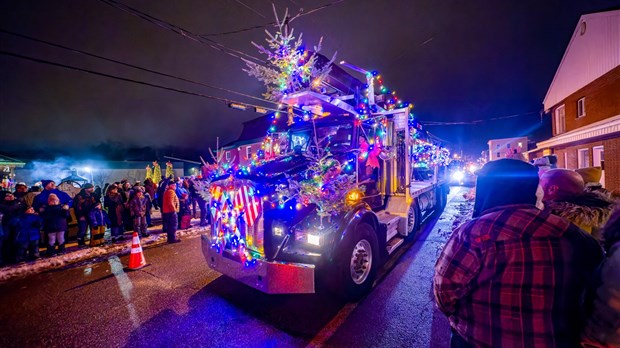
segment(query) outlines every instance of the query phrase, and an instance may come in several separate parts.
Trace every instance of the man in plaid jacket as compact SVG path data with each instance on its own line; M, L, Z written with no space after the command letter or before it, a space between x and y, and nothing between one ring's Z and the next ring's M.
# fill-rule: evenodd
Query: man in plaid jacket
M452 234L435 266L434 291L437 304L450 321L453 347L567 347L578 346L582 319L580 312L580 298L586 283L602 259L602 251L596 240L567 220L536 208L538 181L536 168L520 160L504 159L487 163L478 173L473 220L462 225Z

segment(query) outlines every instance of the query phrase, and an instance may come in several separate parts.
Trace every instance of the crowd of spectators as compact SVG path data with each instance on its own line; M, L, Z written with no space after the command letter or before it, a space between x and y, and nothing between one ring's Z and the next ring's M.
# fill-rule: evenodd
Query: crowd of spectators
M126 180L107 184L102 188L89 183L82 185L79 192L73 197L57 188L54 180L42 180L40 185L29 187L23 183L16 184L14 192L0 190L0 266L13 263L21 263L65 253L67 241L69 228L74 225L77 227L76 240L78 249L99 246L106 243L117 243L131 237L124 234L134 231L143 237L149 236L149 227L154 226L151 214L153 210L162 210L163 225L162 231L168 233L168 243L174 243L180 241L176 236L176 230L189 228L191 217L200 217L200 226L207 226L208 212L206 203L195 186L195 179L189 178L165 179L157 185L150 179L132 184ZM45 248L44 254L39 252Z

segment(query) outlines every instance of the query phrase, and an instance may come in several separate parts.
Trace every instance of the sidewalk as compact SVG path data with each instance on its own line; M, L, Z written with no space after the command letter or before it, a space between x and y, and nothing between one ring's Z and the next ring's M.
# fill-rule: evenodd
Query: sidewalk
M131 249L133 231L125 233L125 240L121 242L86 248L78 248L77 241L66 242L66 253L63 255L58 255L51 257L43 257L37 260L19 264L8 265L4 267L0 268L0 282L9 280L60 268L83 261L115 255L122 256L130 253ZM155 247L166 244L167 240L166 234L162 232L161 220L159 217L159 212L153 215L153 222L158 224L147 229L150 236L141 238L141 244L143 248ZM191 227L187 229L177 231L177 237L183 240L188 239L195 238L211 230L209 226L203 227L199 226L200 219L196 218L191 220ZM109 239L109 229L106 233L106 239ZM39 253L44 254L45 249L41 248Z

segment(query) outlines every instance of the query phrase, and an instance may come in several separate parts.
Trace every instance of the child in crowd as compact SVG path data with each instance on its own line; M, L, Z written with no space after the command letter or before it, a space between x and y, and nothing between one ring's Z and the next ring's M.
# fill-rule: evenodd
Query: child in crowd
M41 216L43 220L43 231L48 234L49 244L45 255L50 257L56 254L55 245L58 241L58 254L64 254L65 248L65 233L67 229L67 219L70 215L69 208L67 204L61 206L60 201L57 195L53 193L48 195L47 204L41 207Z
M147 211L150 207L150 203L149 199L145 196L144 192L144 188L135 185L134 190L134 195L132 199L129 204L130 213L133 219L134 231L138 233L143 237L148 236L147 229L147 224L146 217Z
M93 247L101 245L105 242L104 236L106 227L110 225L110 221L108 215L102 208L101 203L96 203L95 207L91 211L89 214L89 221L91 225L92 237L90 241L90 247Z
M26 260L34 260L40 258L39 253L39 247L38 245L40 237L40 230L42 226L42 221L40 217L35 214L34 208L28 207L24 214L22 214L19 218L14 220L17 226L16 245L17 247L16 262L23 262Z

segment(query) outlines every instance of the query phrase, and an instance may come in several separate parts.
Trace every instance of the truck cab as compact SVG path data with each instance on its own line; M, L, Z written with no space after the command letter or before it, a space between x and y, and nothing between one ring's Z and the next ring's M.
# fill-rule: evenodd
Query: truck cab
M203 253L210 267L228 276L266 293L314 293L318 282L322 282L335 293L351 300L358 299L372 288L378 270L400 246L415 239L422 220L444 207L449 188L441 176L441 166L435 163L422 169L415 153L416 137L420 136L407 108L375 113L361 119L336 100L325 100L324 96L310 90L289 96L288 105L321 105L323 115L304 122L293 123L288 128L288 152L247 172L240 171L214 180L211 187L212 198L210 203L213 219L211 233L202 237ZM343 177L350 189L334 202L339 206L327 215L317 196L338 194L338 187L306 187L301 195L288 195L296 180L310 180L308 172L318 155L328 157L325 166L334 165L322 174Z

